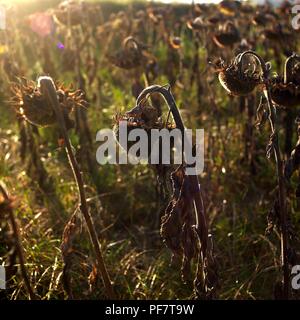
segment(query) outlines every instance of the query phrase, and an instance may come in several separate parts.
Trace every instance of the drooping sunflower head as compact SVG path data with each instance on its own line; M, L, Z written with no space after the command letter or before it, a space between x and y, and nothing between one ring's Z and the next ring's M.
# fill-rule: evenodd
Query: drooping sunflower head
M229 47L240 41L240 34L238 30L234 24L230 21L225 22L221 27L220 25L220 30L216 32L213 36L213 40L216 45L221 48Z
M148 137L148 155L150 158L151 150L151 129L165 129L171 130L177 127L172 123L167 120L165 121L162 119L159 108L147 103L136 107L130 111L123 114L116 114L114 121L114 130L116 139L122 148L127 152L127 147L131 147L134 143L129 140L128 137L131 131L135 129L143 129L146 133ZM121 129L120 131L121 122L125 122L127 137L120 138ZM127 141L126 145L123 145L124 139Z
M77 25L81 23L83 18L83 4L72 0L67 0L69 1L64 1L59 4L57 9L55 10L54 15L55 20L64 25L70 25L72 26Z
M271 80L271 96L273 101L278 105L286 107L294 107L300 104L300 57L296 53L287 58L285 62L284 75L282 76L274 76Z
M240 6L240 4L236 1L224 0L220 2L218 6L220 12L225 15L233 17L234 16L235 16Z
M127 69L127 70L136 68L143 65L147 63L147 58L144 51L147 47L141 43L131 36L123 39L122 48L118 50L115 54L107 54L107 58L109 62L118 67L123 69Z
M218 77L221 84L226 91L232 95L237 96L244 96L252 93L255 88L260 82L260 76L258 72L254 66L252 69L248 68L244 68L238 63L234 62L227 66L222 61L220 64L219 74Z
M53 125L56 121L54 110L36 83L26 79L21 79L20 82L11 84L11 90L13 94L11 103L18 115L34 125L39 126L48 126ZM70 127L72 122L69 115L74 108L80 106L85 106L86 104L83 98L83 94L81 90L72 91L59 84L56 84L56 89L59 105L64 115L67 127Z
M271 95L273 102L274 102L278 105L286 107L294 107L300 104L300 86L297 85L291 82L287 83L284 83L283 78L278 77L271 79Z

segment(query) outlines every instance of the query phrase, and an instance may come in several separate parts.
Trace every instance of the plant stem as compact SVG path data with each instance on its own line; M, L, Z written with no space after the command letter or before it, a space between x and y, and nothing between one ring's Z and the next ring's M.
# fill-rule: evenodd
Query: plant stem
M264 94L266 98L268 107L269 115L269 120L271 131L271 138L270 138L275 157L277 173L277 180L279 192L279 198L281 233L281 240L280 238L281 246L281 265L283 272L283 295L285 299L289 299L289 273L288 250L287 216L286 193L286 187L284 177L284 164L281 155L278 136L278 131L276 125L276 112L272 102L269 85L269 72L263 59L253 51L248 51L241 53L238 59L241 64L243 58L247 55L254 56L259 63L262 70L262 78L264 86Z
M201 250L203 260L206 256L207 244L208 233L207 220L205 212L197 175L196 174L187 176L189 180L196 213L196 230L200 236L201 242ZM185 133L185 128L174 98L169 87L168 89L162 86L156 85L152 85L142 91L137 99L136 104L138 106L128 112L134 112L135 108L139 108L140 103L142 102L147 95L156 92L160 93L164 98L172 114L177 127L181 132L183 136Z
M269 114L269 119L270 125L272 129L272 133L274 136L273 141L273 145L276 164L277 170L277 178L279 190L280 221L281 223L281 264L283 271L283 290L284 298L287 299L289 298L289 273L288 250L288 245L287 222L287 216L286 193L286 187L284 179L284 165L281 156L280 148L278 138L278 133L276 129L276 115L271 101L270 92L267 84L266 83L265 95L267 99L268 106L270 115Z
M31 286L27 271L25 265L25 261L23 249L21 241L20 236L18 225L15 218L13 210L10 204L11 200L5 187L1 182L0 184L0 192L1 192L3 196L5 201L8 203L7 210L12 227L15 240L15 243L18 256L20 264L21 273L24 280L25 286L28 292L29 296L31 300L36 300L37 298Z
M101 248L94 225L92 218L89 212L85 193L83 180L81 172L78 164L75 158L72 147L65 124L64 117L58 102L56 90L53 81L50 77L40 77L38 81L41 91L46 97L53 108L56 115L59 126L64 140L66 152L68 157L69 162L73 172L74 178L76 182L79 193L80 205L80 209L85 219L89 234L95 253L97 261L98 267L100 271L107 295L109 299L114 299L115 296L111 281L108 273L106 267L102 254Z

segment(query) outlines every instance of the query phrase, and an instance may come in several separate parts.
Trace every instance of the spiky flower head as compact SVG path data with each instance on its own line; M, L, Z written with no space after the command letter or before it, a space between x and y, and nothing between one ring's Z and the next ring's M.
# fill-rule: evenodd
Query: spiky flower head
M20 81L11 85L11 89L13 94L12 105L15 109L18 115L19 115L27 121L36 126L48 126L52 125L56 122L56 118L54 110L47 100L38 83L22 78ZM60 84L56 84L56 90L60 108L63 112L67 127L72 127L72 122L69 116L74 107L85 106L86 104L83 98L83 94L81 90L77 90L73 91Z

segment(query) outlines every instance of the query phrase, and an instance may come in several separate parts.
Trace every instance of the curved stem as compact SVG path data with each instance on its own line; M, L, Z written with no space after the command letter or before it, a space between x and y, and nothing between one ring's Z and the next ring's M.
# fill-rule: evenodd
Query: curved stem
M287 58L286 60L284 68L284 84L287 84L292 81L292 71L293 63L296 61L300 62L300 57L298 55L294 54Z
M55 112L57 119L64 141L67 155L68 155L69 162L73 172L74 178L76 182L79 194L80 202L80 208L83 215L85 219L89 234L95 253L99 270L100 271L107 295L110 299L114 299L115 295L113 289L104 261L102 254L102 252L95 228L88 207L85 192L83 179L80 170L79 166L74 155L72 147L67 131L63 115L61 111L57 97L55 86L52 79L49 77L40 77L38 81L41 91L46 97L50 104L53 108Z
M269 70L266 66L266 64L262 58L255 52L250 50L249 50L242 53L237 56L237 61L238 63L242 63L243 59L248 55L249 55L255 58L258 62L262 70L262 79L265 80L263 79L267 80L268 78Z
M138 42L134 37L130 36L124 39L122 44L124 48L124 49L128 49L129 45L132 44L133 44L134 49L138 50L140 53L140 46Z
M194 204L196 215L196 230L200 236L201 240L201 250L204 259L206 256L208 233L207 220L200 189L197 175L190 175L186 177L190 180L191 190L193 196ZM136 107L129 111L131 113L139 110L141 102L144 100L147 95L156 92L161 94L164 98L172 114L177 127L181 132L183 136L185 133L185 129L180 113L178 109L174 98L170 90L170 86L168 89L165 87L157 85L152 85L141 92L137 99L136 103Z
M269 80L269 70L266 65L264 61L259 55L252 51L246 51L239 55L238 61L241 63L246 55L253 56L258 62L262 70L262 79L264 86L264 94L266 98L268 107L269 115L269 120L271 132L270 142L274 152L276 164L277 174L277 180L279 191L280 220L281 226L281 264L283 272L283 288L284 298L288 299L289 295L289 273L288 250L287 216L286 195L286 187L284 177L284 165L282 160L280 148L279 144L278 133L276 123L276 112L272 102L270 91Z

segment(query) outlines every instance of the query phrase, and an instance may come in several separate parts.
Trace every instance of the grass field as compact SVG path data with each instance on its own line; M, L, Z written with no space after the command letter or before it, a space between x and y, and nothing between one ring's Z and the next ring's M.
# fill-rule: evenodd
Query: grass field
M289 8L230 4L205 6L165 5L138 2L118 3L93 1L82 5L73 2L59 6L59 0L17 4L6 9L6 29L0 31L0 178L3 188L0 194L0 265L5 265L7 274L7 290L0 291L0 299L106 299L110 296L102 281L103 274L94 253L96 244L91 242L76 183L65 148L67 141L50 105L35 84L40 76L51 76L63 96L60 106L71 106L72 112L64 118L74 157L82 173L88 210L101 246L101 253L116 297L123 299L268 299L287 297L286 285L290 299L299 299L299 293L291 288L291 268L299 262L299 191L297 134L299 61L298 57L286 70L287 82L283 75L286 59L299 50L299 33L292 29ZM193 216L193 208L185 209L191 202L188 191L179 210L175 237L180 242L178 251L167 248L161 229L161 220L172 197L170 174L177 166L130 165L98 165L95 152L100 145L95 134L101 129L114 127L119 116L134 107L140 90L155 84L163 86L169 84L186 128L205 130L205 169L198 177L207 219L208 257L201 260L204 238L197 239L192 231L194 220L187 222L186 215ZM263 75L257 60L249 57L246 64L234 66L239 68L237 94L228 94L217 75L227 70L218 59L229 65L238 54L251 49L272 64L271 72ZM156 92L147 103L162 114L155 120L167 123L168 108ZM266 98L260 100L267 88L271 91L269 110ZM205 265L206 276L196 275L197 266ZM282 284L283 270L287 271L289 278ZM123 42L129 36L134 45ZM70 94L78 89L82 91L75 96ZM269 143L270 159L265 153ZM250 80L256 83L249 91ZM18 233L13 227L15 221L18 226ZM277 151L281 158L276 162ZM272 135L272 125L277 124Z

